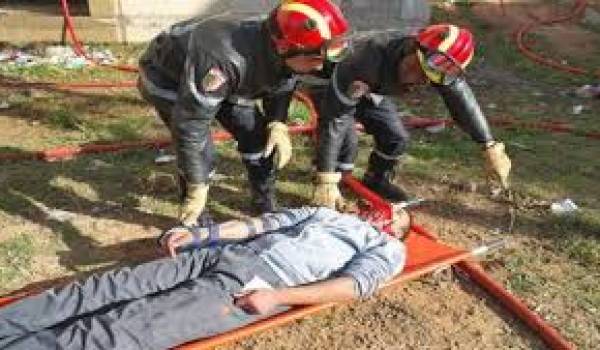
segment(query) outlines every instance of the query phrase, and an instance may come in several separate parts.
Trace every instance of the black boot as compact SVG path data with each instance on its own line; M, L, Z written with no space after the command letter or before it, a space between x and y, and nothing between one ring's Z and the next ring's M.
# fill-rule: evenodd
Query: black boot
M251 189L252 207L255 214L259 214L276 211L277 209L277 203L275 193L276 171L273 165L272 157L269 158L244 162L248 171L248 177Z
M395 175L395 171L394 169L398 161L385 159L373 152L370 156L368 168L364 176L363 181L364 185L387 200L394 202L402 202L408 200L408 195L403 189L393 183Z

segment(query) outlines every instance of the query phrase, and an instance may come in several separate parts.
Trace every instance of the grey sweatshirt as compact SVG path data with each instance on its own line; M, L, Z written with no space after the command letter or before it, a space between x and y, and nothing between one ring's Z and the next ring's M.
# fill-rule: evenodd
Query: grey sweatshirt
M276 213L266 214L261 217L266 232L245 244L256 250L261 258L290 286L310 283L332 277L349 276L355 281L357 296L364 298L374 293L379 285L388 280L403 268L406 257L405 245L397 239L379 231L354 215L344 214L325 208L302 207L297 209L287 209Z

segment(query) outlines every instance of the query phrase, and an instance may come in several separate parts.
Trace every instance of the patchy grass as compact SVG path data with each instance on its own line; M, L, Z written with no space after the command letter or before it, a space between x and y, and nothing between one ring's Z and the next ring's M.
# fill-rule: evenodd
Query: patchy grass
M27 235L20 235L5 241L0 242L0 286L5 286L11 284L16 280L25 276L30 268L33 254L35 253L34 249L33 238Z

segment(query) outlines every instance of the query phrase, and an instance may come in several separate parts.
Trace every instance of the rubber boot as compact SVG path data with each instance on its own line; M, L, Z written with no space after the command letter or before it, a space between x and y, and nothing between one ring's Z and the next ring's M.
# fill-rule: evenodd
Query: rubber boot
M408 195L403 189L393 183L395 175L395 169L394 169L398 162L397 160L390 160L382 158L375 153L371 153L368 168L363 179L363 184L371 190L387 200L394 202L402 202L408 200Z
M252 207L255 214L259 214L277 211L277 204L275 192L276 172L275 168L273 164L272 157L266 158L268 159L262 158L258 160L244 161L246 167L248 172L248 177L251 190L252 203Z

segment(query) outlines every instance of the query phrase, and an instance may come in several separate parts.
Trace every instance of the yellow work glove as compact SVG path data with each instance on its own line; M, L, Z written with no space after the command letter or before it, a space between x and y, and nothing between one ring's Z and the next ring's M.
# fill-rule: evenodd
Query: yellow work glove
M275 152L274 161L275 166L279 169L283 168L289 161L292 155L292 145L289 134L287 125L281 122L272 122L268 124L269 133L265 149L263 155L266 158Z
M333 172L319 172L316 176L315 187L312 201L314 205L327 207L333 209L340 208L343 204L343 198L339 189L339 183L341 179L341 173Z
M202 183L204 184L188 184L187 189L187 195L180 209L179 219L184 226L191 226L196 224L198 218L203 211L207 200L208 192L209 188L208 184Z
M504 143L500 142L489 142L486 146L484 153L487 162L486 165L486 169L489 175L497 179L501 184L504 189L509 189L510 184L508 179L511 168L511 162L505 151Z

